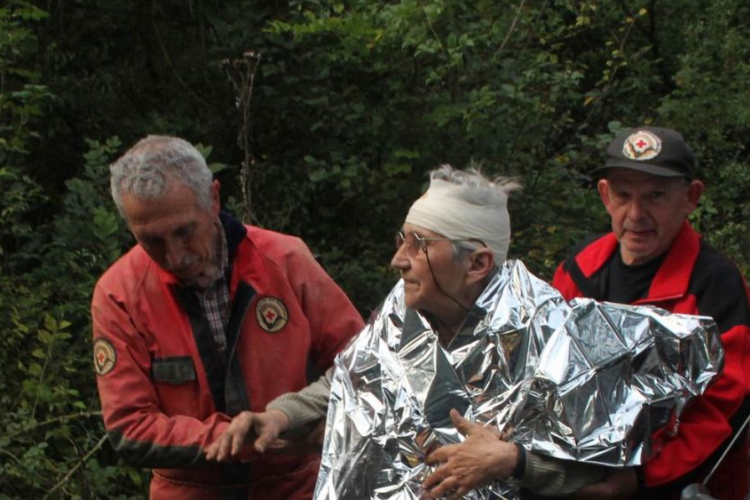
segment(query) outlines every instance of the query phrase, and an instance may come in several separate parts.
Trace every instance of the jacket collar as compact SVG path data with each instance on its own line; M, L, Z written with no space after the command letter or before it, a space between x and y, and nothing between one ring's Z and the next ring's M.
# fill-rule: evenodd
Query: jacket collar
M689 282L700 250L700 237L685 220L680 231L667 252L667 256L655 276L648 293L647 297L637 302L652 302L682 297L687 293Z
M689 282L700 248L700 237L685 220L680 231L670 247L664 261L655 275L649 290L647 296L635 303L647 303L670 299L679 298L687 293ZM613 253L620 248L614 233L609 233L588 246L576 256L575 261L585 278L589 279L603 267L609 260Z

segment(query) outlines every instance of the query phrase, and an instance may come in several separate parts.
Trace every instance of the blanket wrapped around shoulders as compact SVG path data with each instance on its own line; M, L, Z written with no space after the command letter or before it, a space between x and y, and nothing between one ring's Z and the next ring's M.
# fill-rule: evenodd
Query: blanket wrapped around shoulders
M388 500L419 499L421 481L433 469L424 464L424 457L436 447L464 440L451 424L448 412L454 407L469 420L496 427L500 431L514 429L510 439L537 453L562 459L616 467L639 465L652 448L651 435L658 427L679 425L679 417L693 398L703 393L721 370L724 355L717 327L711 318L676 314L649 306L626 306L580 299L567 303L556 290L529 273L521 261L508 261L480 295L456 336L448 346L441 346L427 316L404 306L403 282L398 282L382 304L380 311L336 359L321 466L315 493L315 500L370 499ZM472 491L466 499L517 499L518 484L508 481Z

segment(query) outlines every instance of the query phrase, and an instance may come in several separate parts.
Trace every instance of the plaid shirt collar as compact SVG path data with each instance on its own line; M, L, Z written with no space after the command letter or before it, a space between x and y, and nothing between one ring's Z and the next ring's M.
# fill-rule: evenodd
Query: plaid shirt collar
M225 330L229 322L231 300L227 278L229 266L227 238L222 224L217 218L216 225L220 236L217 241L222 271L217 279L208 287L204 289L192 287L211 328L214 345L222 360L226 359L226 352L227 346Z

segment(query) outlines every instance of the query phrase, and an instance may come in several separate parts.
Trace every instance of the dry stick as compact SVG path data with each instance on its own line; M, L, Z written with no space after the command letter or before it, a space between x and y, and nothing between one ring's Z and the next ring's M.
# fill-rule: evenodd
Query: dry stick
M420 1L420 6L423 13L425 17L429 27L442 52L443 54L447 53L440 39L437 34L426 10Z
M251 168L255 165L250 139L252 132L251 106L254 87L254 81L261 58L261 54L253 51L246 51L240 60L226 60L226 73L235 90L237 108L241 114L242 124L237 139L239 147L243 150L245 156L240 173L241 186L247 222L260 225L252 210L252 195L248 187L252 176ZM236 77L232 72L232 68L236 69L238 73Z
M52 424L65 422L71 420L82 418L101 417L103 412L99 411L95 411L93 412L89 412L65 415L49 419L38 423L32 427L5 437L11 440L21 435L44 426Z
M515 29L517 23L521 14L521 12L527 0L522 0L517 10L515 18L513 20L506 36L498 50L498 53L502 51L506 45Z
M65 483L69 480L72 475L97 451L103 446L107 439L106 433L93 448L77 462L75 466L50 490L46 493L42 500L45 500Z
M502 51L509 40L512 34L515 30L516 25L526 0L522 0L517 10L516 15L510 26L505 38L498 50L498 53ZM518 139L526 132L521 127L515 137L511 144L511 157L513 157L516 145L518 143Z
M12 453L11 452L4 449L5 448L0 448L0 454L3 454L8 456L18 463L21 467L26 468L26 465Z

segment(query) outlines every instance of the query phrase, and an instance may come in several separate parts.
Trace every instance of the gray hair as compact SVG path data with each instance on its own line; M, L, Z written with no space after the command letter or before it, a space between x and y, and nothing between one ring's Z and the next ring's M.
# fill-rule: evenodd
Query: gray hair
M489 179L482 174L480 166L472 163L466 170L458 170L448 164L444 164L429 172L430 180L437 179L454 184L471 188L492 188L503 193L508 194L513 191L521 189L521 185L516 179L502 176L497 176L493 179ZM457 241L452 241L453 257L454 261L459 261L477 249L477 245L472 245L471 242Z
M472 162L469 167L464 170L459 170L448 164L444 164L429 173L431 180L437 179L461 186L472 187L493 188L506 194L521 188L521 184L516 179L502 176L497 176L493 179L489 179L482 174L480 166Z
M188 142L177 137L150 135L139 141L114 163L110 166L111 178L111 194L120 213L125 219L122 204L122 198L125 193L145 200L152 200L161 197L167 189L170 182L175 180L190 188L195 194L199 207L209 211L213 202L211 194L212 174L200 152Z

